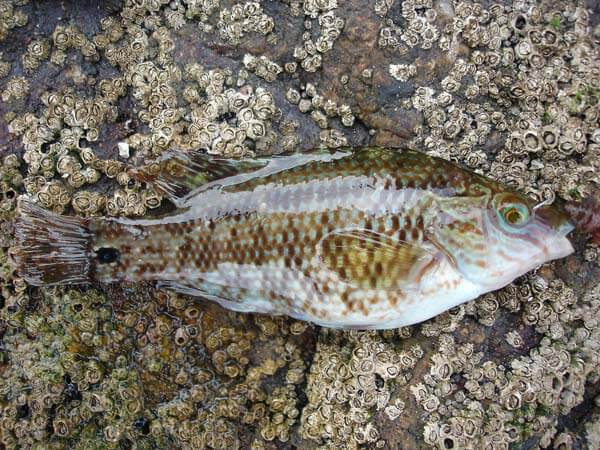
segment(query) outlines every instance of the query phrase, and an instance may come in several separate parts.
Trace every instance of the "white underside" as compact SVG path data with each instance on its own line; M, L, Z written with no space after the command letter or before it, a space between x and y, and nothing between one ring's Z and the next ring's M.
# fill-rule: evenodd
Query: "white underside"
M359 300L366 300L366 314L357 310L349 310L339 294L347 288L334 274L321 267L313 278L306 277L302 273L285 267L221 264L218 271L202 274L197 283L164 283L164 287L179 291L186 294L200 296L219 303L225 308L237 311L287 315L297 319L309 321L323 326L339 328L382 329L396 328L422 322L462 303L472 300L483 292L482 288L467 280L443 258L436 267L418 284L407 285L402 288L407 297L393 305L390 301L391 291L366 289L354 291L349 298ZM322 294L321 288L327 282L330 288L328 295ZM272 301L265 296L266 289L279 299ZM305 305L317 309L317 314L309 312ZM227 289L227 293L220 292L222 288Z

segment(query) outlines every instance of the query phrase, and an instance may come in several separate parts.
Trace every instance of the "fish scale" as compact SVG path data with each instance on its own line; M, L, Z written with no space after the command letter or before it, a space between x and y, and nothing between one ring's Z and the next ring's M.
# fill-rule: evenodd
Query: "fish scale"
M35 284L47 284L83 282L156 281L165 288L213 300L232 310L282 314L328 326L364 328L388 328L416 323L498 287L498 280L514 277L547 260L562 256L572 250L565 237L566 219L548 206L535 210L532 200L498 183L443 160L407 150L400 151L378 148L364 148L349 152L300 154L263 161L219 161L200 153L175 152L154 163L131 172L132 177L150 183L170 197L179 209L170 216L137 220L119 218L63 219L23 201L15 260L24 278ZM71 254L77 254L83 264L79 271L70 264L60 269L47 257L43 263L40 253L59 254L63 244ZM33 235L30 229L49 221L64 227L70 240L60 243L43 234ZM525 224L509 224L505 210L530 215ZM551 243L543 248L530 248L542 236ZM514 261L502 261L501 254L512 251Z

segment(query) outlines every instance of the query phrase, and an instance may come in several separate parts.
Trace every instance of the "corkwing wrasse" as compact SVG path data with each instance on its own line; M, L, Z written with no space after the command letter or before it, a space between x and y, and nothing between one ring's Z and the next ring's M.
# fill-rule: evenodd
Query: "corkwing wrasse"
M365 328L390 328L417 323L502 286L544 262L568 255L574 250L566 236L573 227L563 212L549 205L537 205L532 199L503 185L444 160L408 150L365 148L333 153L300 154L263 160L216 160L198 152L169 152L156 162L129 173L133 177L153 184L178 206L177 212L164 217L135 220L122 218L79 218L55 215L22 198L16 228L16 245L12 255L21 276L32 285L155 280L166 288L215 301L232 310L287 315L326 326Z

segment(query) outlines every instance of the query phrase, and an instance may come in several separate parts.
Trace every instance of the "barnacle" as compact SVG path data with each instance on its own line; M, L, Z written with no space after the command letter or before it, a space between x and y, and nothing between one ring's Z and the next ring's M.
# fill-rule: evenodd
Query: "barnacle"
M416 66L413 64L404 65L402 64L390 64L389 69L390 75L399 81L405 82L416 75Z
M9 102L13 100L18 100L26 97L29 91L30 85L26 78L22 77L13 77L7 81L1 94L1 98L3 102Z
M252 32L260 33L265 35L271 32L274 26L274 22L272 18L263 12L262 7L258 2L244 2L246 3L234 5L233 8L221 10L217 27L222 38L235 44L239 43L241 38L247 33Z

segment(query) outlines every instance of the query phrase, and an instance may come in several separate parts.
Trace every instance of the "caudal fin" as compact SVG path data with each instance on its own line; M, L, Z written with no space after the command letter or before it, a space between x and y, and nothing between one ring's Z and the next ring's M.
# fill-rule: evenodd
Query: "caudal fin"
M25 196L19 199L15 229L16 244L11 250L11 257L19 276L25 279L29 284L36 285L71 284L82 283L90 281L91 255L91 233L88 227L89 219L57 215L38 206Z

